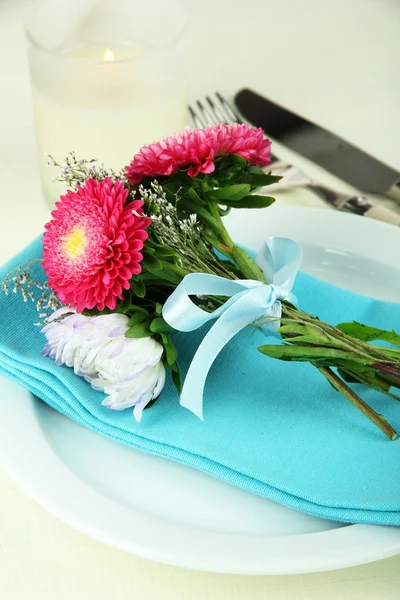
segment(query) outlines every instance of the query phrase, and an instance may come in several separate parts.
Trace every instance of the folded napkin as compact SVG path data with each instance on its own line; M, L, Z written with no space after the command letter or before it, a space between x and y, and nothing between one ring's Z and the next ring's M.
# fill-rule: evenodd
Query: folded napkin
M204 402L204 422L179 405L178 394L169 380L160 398L152 408L145 411L141 424L136 423L130 410L114 412L102 406L103 394L95 391L68 367L56 367L52 360L40 355L45 339L34 324L38 319L35 305L31 302L24 304L20 295L0 296L0 372L23 385L58 411L100 434L137 449L174 460L206 472L227 482L307 513L338 521L400 526L400 440L390 441L339 393L335 392L322 376L308 364L285 363L265 357L256 349L267 342L262 333L243 330L225 347L213 365L206 384ZM294 289L301 308L333 324L343 321L359 320L375 327L400 329L400 305L378 301L354 294L299 272ZM383 413L392 425L400 431L400 404L376 392L357 386L364 399L376 410ZM176 343L184 373L208 327L192 333L176 335ZM0 279L13 267L31 258L41 256L41 242L37 240L1 270Z

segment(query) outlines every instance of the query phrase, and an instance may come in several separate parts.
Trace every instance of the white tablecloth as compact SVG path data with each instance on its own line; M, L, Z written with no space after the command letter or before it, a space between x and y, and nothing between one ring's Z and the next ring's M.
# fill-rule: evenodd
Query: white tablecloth
M190 58L190 97L194 99L217 89L228 95L241 87L251 87L329 128L400 170L400 81L398 67L400 48L400 3L396 0L239 0L183 0L187 7L192 35ZM61 600L122 599L131 598L168 600L225 599L321 600L340 597L348 600L400 598L400 556L369 565L330 573L281 577L258 577L230 576L199 573L161 565L133 557L98 543L76 532L47 514L20 491L4 472L0 471L0 598L6 600ZM21 21L33 3L28 0L0 0L0 192L1 214L0 263L11 256L39 232L48 215L42 200L35 149L28 77ZM322 206L322 202L309 192L294 191L280 194L277 202L292 202ZM353 188L317 171L312 173L351 192Z

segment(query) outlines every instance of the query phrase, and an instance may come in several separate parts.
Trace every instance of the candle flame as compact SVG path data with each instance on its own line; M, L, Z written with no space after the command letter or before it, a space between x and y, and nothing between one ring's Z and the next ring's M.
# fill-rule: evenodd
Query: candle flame
M108 48L107 47L105 51L103 57L105 62L113 62L115 59L115 57L112 51Z

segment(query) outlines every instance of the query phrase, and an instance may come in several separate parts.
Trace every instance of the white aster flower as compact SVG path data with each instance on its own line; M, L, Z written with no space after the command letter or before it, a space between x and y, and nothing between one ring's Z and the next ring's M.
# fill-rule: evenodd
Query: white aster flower
M101 391L108 395L103 402L103 406L119 411L133 406L135 419L140 422L143 410L147 404L161 393L165 382L165 368L162 360L163 346L150 337L138 338L126 338L125 334L128 328L128 317L118 313L88 317L75 313L72 309L64 307L53 313L42 331L48 340L41 353L55 360L56 364L73 367L76 374L84 377L94 389Z

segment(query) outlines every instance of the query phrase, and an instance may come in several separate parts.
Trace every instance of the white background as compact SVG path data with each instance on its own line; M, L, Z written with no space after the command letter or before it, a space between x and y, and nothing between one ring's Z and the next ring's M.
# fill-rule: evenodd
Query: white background
M183 0L188 10L192 40L189 56L190 99L200 97L217 89L228 95L241 87L251 87L329 128L400 170L400 79L399 74L400 36L400 2L396 0L217 0ZM106 547L72 530L48 515L21 492L4 472L0 471L0 599L59 600L124 599L128 598L169 600L224 599L320 600L340 597L346 600L400 598L400 557L361 567L323 574L281 577L259 577L231 576L197 573L155 564ZM28 77L21 21L33 3L28 0L0 0L0 202L1 208L0 263L15 253L41 230L48 215L41 196L34 140ZM277 201L321 205L308 191L282 193ZM335 181L343 190L353 191L348 185ZM320 173L326 182L335 180Z

